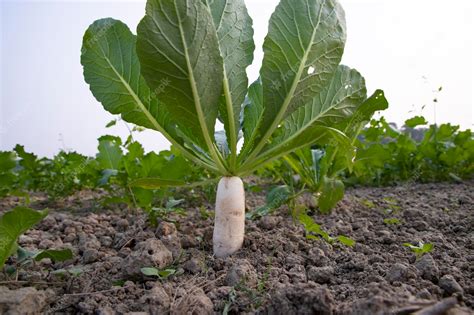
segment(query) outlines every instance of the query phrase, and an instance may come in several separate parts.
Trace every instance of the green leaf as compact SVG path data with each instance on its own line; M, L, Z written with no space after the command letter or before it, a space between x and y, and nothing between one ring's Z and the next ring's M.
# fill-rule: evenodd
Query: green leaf
M103 136L98 139L99 140L98 153L96 157L100 165L104 169L110 169L115 170L119 169L119 165L122 159L123 153L121 147L121 142L120 138L116 137L108 136Z
M395 218L386 218L383 220L384 224L389 225L399 225L403 223L399 220L401 219Z
M130 185L132 187L138 187L146 189L159 189L165 187L174 187L185 186L186 182L178 180L170 180L158 178L141 178L143 179L138 179L131 182Z
M34 258L35 261L39 261L45 258L48 258L56 262L62 262L73 258L73 252L69 249L64 249L62 250L44 250L35 255Z
M356 242L352 239L348 237L341 235L337 237L337 240L341 243L347 246L352 247L354 246Z
M326 177L323 181L319 198L318 199L318 206L322 213L329 213L337 204L344 196L344 185L341 180Z
M322 178L321 169L321 163L326 154L327 153L323 150L319 149L312 149L310 150L311 154L311 157L312 167L311 167L313 175L313 180L309 182L312 182L318 184L320 183Z
M302 107L296 112L283 122L283 134L274 140L276 144L280 144L296 138L305 133L306 129L317 125L332 126L339 122L343 121L352 116L363 103L366 98L365 79L355 70L345 66L339 66L329 85L319 93L315 94L313 99L306 106Z
M83 273L84 271L84 267L80 266L75 266L77 267L72 267L68 269L60 269L52 271L51 273L57 275L63 276L67 273L71 274L73 277L77 277Z
M160 270L159 272L159 276L161 279L165 279L172 275L176 273L176 270L172 269L167 269L163 270Z
M31 169L32 170L36 168L38 162L37 157L35 154L26 152L24 148L24 146L18 145L16 145L14 149L20 159L20 165L27 169Z
M424 245L423 243L422 249L424 253L428 253L432 251L434 249L434 245L430 243L425 243Z
M366 93L365 82L363 78L357 71L345 66L340 66L328 86L322 91L316 94L310 103L305 106L300 108L283 122L281 127L277 131L272 143L266 146L260 156L261 160L268 157L274 158L316 143L321 144L334 142L334 144L344 144L344 150L349 150L352 145L351 140L345 136L345 134L338 129L328 127L334 125L339 122L346 120L361 106L366 98Z
M172 197L166 202L166 207L167 209L171 209L175 208L179 205L183 203L186 200L182 199L179 199L177 200Z
M153 276L158 277L159 273L158 275L159 270L156 268L149 267L145 267L141 269L140 269L145 276Z
M111 177L119 175L118 174L118 170L114 169L106 169L102 171L101 174L102 175L99 180L99 185L104 186L108 184Z
M236 149L237 137L240 127L240 115L243 103L247 92L248 80L246 72L246 68L252 63L255 46L253 42L253 37L252 20L248 14L245 4L243 0L203 0L210 10L218 38L220 52L224 63L224 70L223 91L220 102L219 108L219 112L222 118L226 132L228 142L232 150Z
M7 172L15 168L16 164L16 155L14 152L10 152L6 151L8 152L0 152L0 173L5 172Z
M327 242L331 244L337 240L342 244L351 247L355 246L355 241L343 235L340 235L334 238L330 236L327 232L323 230L321 226L314 221L311 217L304 213L301 213L298 218L300 222L304 227L306 231L306 239L317 239L317 236L319 236Z
M315 144L322 145L336 145L349 156L353 156L355 151L350 139L345 134L339 130L334 128L316 125L306 129L305 132L290 141L286 141L280 145L269 145L268 149L260 154L261 155L246 168L252 170L259 167L263 164L278 158L296 150Z
M146 276L155 276L161 279L166 279L170 276L176 273L176 270L174 269L170 269L160 270L156 268L150 267L144 267L146 268L141 268L141 272Z
M270 191L266 197L266 202L268 207L274 209L278 208L283 205L290 199L292 195L292 191L289 186L285 185L281 185L276 187L271 190Z
M315 222L314 221L311 217L306 214L302 213L298 218L300 222L305 228L307 234L307 238L312 239L316 235L320 236L325 240L328 242L332 242L333 238L326 232L322 229L320 225Z
M136 38L123 22L109 18L94 21L85 33L83 41L81 60L84 70L84 77L96 99L101 102L105 109L113 114L121 114L123 120L144 127L162 132L169 139L178 139L169 120L169 115L163 106L158 100L154 94L160 94L161 90L151 91L140 73L140 66L136 52Z
M421 258L424 254L429 253L434 249L434 245L430 243L426 243L421 242L420 241L418 246L413 245L409 243L403 243L403 246L410 248L412 252L416 255L417 259Z
M263 100L263 92L262 85L260 77L259 79L252 83L249 88L247 97L244 103L244 115L243 126L244 140L245 140L243 149L241 155L244 157L253 146L258 134L259 123L263 116L264 111Z
M17 269L16 267L11 265L7 265L5 268L5 273L10 276L12 276L17 273Z
M2 268L6 260L16 249L18 237L46 217L48 213L47 211L37 211L24 207L17 207L12 210L4 214L0 219L0 269Z
M159 98L181 129L189 138L194 139L200 144L206 144L209 150L213 150L211 139L214 135L215 122L218 114L218 104L222 93L223 71L223 61L219 51L219 43L212 17L207 7L200 1L176 0L147 0L146 14L139 24L137 30L138 35L137 50L143 75L152 89L158 89L167 81L165 92L159 94Z
M405 126L410 128L414 128L421 125L427 125L428 123L424 117L422 116L416 116L414 117L409 119L405 121Z
M261 70L265 111L261 127L262 132L269 136L282 119L293 113L296 109L307 104L330 83L342 57L346 36L344 11L336 0L282 0L271 17L269 27L269 31L264 43L264 58Z
M384 95L384 92L381 90L376 90L372 95L359 106L357 108L352 115L349 120L341 123L338 129L343 130L351 139L356 139L359 134L361 130L372 118L375 112L387 109L389 104Z
M116 125L117 121L115 118L114 120L112 120L108 123L107 123L105 127L108 128L109 128Z
M31 251L18 246L17 251L17 261L18 263L22 263L29 260L30 259L32 258L37 254L33 251Z
M255 219L267 215L276 209L288 202L293 195L293 193L290 187L286 185L281 185L271 189L268 193L266 197L266 205L262 206L247 214L246 217L250 219Z

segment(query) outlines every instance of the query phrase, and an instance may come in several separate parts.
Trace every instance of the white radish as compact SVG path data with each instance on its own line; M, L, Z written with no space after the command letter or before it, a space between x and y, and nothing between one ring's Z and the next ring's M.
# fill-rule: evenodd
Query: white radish
M213 238L213 248L215 256L221 258L231 255L240 249L243 244L245 228L245 194L243 182L239 177L224 177L219 181L216 198L215 219Z

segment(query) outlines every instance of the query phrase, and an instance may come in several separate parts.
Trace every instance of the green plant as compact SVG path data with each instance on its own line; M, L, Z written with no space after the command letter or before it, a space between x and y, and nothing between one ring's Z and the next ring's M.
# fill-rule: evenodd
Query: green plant
M364 78L355 70L339 64L343 53L346 37L344 12L337 0L282 0L271 17L269 32L264 44L264 57L259 79L248 88L246 69L252 62L254 49L252 22L242 0L226 1L148 0L145 15L137 29L137 36L133 35L124 23L109 18L95 21L84 34L81 59L85 79L95 97L111 113L120 114L123 120L161 133L188 161L223 177L217 189L214 241L214 251L217 256L227 256L240 248L243 242L245 205L243 184L239 177L247 175L263 165L298 149L315 144L336 143L341 153L353 151L350 138L344 133L367 103L385 102L382 91L378 91L367 100ZM223 121L224 131L215 131L216 119ZM241 130L243 134L244 142L240 153L237 148ZM154 180L161 187L171 183L158 180Z
M168 199L168 186L184 185L190 181L198 181L202 179L207 179L207 173L201 169L187 162L180 153L173 148L156 153L152 152L146 153L141 144L129 138L124 144L119 137L107 135L99 138L98 152L96 158L101 170L101 176L99 180L99 185L111 192L111 197L105 200L106 203L123 203L132 208L137 207L141 208L151 215L155 212L153 208L167 209L163 201ZM156 178L160 177L159 182L153 181L150 190L147 182L138 180L144 178ZM155 223L156 216L149 221ZM140 183L140 188L136 183Z
M357 155L354 167L354 176L347 178L347 182L353 184L376 185L389 185L404 182L410 183L468 179L474 174L474 138L471 130L460 131L459 126L454 126L450 124L432 125L426 128L427 122L423 116L416 116L407 120L403 129L399 130L387 122L383 117L378 120L372 120L369 127L363 131L355 144L357 148Z
M404 243L403 246L408 247L416 256L417 260L418 260L424 255L433 251L434 247L434 245L430 243L425 243L420 241L418 244L419 245L413 245L410 243Z
M305 189L309 190L313 195L321 213L329 213L343 197L345 188L343 180L346 170L352 171L356 155L355 148L351 149L346 147L341 150L340 144L336 141L331 141L323 145L314 146L313 148L308 147L291 153L284 157L285 162L299 175ZM376 111L384 110L388 108L388 102L383 98L378 99L372 98L362 104L357 110L349 122L345 122L338 126L345 134L349 139L352 146L354 146L360 133L366 124L369 122Z
M400 219L396 218L385 218L383 221L384 224L387 225L401 225L402 223Z
M67 275L71 275L73 278L77 278L78 277L84 272L84 268L81 266L75 266L77 267L72 267L65 269L58 269L51 272L51 274L61 276L59 277L63 277Z
M327 232L323 230L321 226L315 222L311 217L304 213L299 215L299 220L305 228L306 232L306 238L311 239L316 239L320 237L326 241L331 244L337 241L346 246L352 247L355 245L355 241L346 236L342 235L335 237L330 236Z
M67 152L61 151L53 159L43 158L38 158L35 154L27 152L22 145L17 145L12 153L16 156L15 180L13 185L17 191L39 191L46 192L49 198L53 199L68 196L79 190L96 187L98 183L99 173L97 161L74 152Z
M5 151L7 152L0 152L0 197L3 197L7 195L11 192L13 187L16 180L16 175L14 172L16 165L16 155L12 152Z
M158 277L158 279L163 280L167 279L167 278L176 273L176 270L174 269L168 269L160 270L156 268L152 267L144 267L146 268L141 268L141 271L143 275L147 276L151 276Z
M0 269L2 269L8 257L15 253L18 248L17 239L24 233L47 216L48 212L46 211L36 211L32 209L24 207L17 207L7 212L0 217Z
M175 222L168 217L172 214L174 214L183 216L187 214L184 209L178 206L184 201L183 199L177 200L170 198L166 203L165 207L153 207L149 212L149 220L153 226L159 225L158 219L170 222Z
M31 251L21 247L18 247L16 254L16 262L15 266L6 266L7 273L12 274L16 273L17 277L19 269L25 266L41 260L47 258L54 262L61 262L66 261L73 258L73 252L69 249L61 249L59 250L49 249L38 251Z

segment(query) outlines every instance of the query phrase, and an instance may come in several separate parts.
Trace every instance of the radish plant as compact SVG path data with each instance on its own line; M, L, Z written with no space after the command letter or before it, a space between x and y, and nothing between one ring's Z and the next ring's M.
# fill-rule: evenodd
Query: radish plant
M344 11L336 0L282 0L270 19L269 30L263 46L264 56L259 79L248 87L246 68L252 63L254 50L252 22L243 0L147 0L145 17L139 23L136 37L123 22L109 18L98 20L91 25L84 35L81 62L84 68L84 77L96 99L112 114L120 114L125 121L150 129L158 131L191 162L223 177L218 184L216 203L214 235L214 254L224 258L241 248L244 235L245 209L245 195L242 178L268 162L301 148L315 144L336 143L341 152L354 152L351 142L340 127L349 123L367 98L363 77L354 69L339 65L344 49L346 34ZM144 187L185 184L149 178L134 183ZM383 100L383 93L378 90L371 100L376 102ZM217 119L224 125L224 131L216 130Z

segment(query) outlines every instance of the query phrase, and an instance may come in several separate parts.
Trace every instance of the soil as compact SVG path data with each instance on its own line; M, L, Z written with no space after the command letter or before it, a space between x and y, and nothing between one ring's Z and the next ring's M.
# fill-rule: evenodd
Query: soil
M357 242L352 248L338 243L329 244L321 239L306 239L304 228L292 219L286 208L258 220L246 222L246 235L243 249L229 259L217 259L212 256L212 212L204 210L202 201L194 200L186 204L187 216L172 215L169 219L176 223L161 221L157 227L150 226L145 215L128 213L119 209L103 209L98 202L96 193L84 192L55 205L46 219L19 239L20 245L31 250L50 248L72 248L76 258L63 263L53 263L48 259L20 268L17 277L0 274L0 314L207 314L222 313L273 314L410 314L417 311L426 314L474 314L474 182L463 183L419 184L398 187L349 189L344 199L330 215L322 216L310 211L312 218L332 235L346 235ZM420 241L434 244L434 250L418 259L403 243L415 244ZM160 280L152 276L144 276L139 269L154 266L161 269L172 269L176 274ZM247 193L247 208L252 209L264 203L264 193ZM0 211L6 211L19 202L14 197L0 201ZM35 196L33 207L40 209L47 203L43 196ZM384 224L386 218L399 218L400 224ZM71 270L72 273L56 271L62 269ZM311 205L302 198L301 204ZM211 204L203 204L211 210Z

